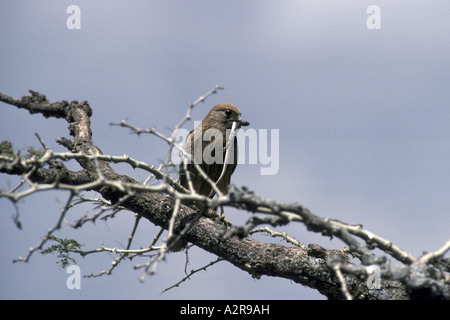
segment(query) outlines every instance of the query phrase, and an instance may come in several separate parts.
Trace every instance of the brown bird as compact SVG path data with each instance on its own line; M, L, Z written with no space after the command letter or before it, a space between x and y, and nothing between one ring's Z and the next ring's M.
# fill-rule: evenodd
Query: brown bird
M217 193L211 185L211 181L223 195L227 194L232 175L237 165L237 139L235 135L237 131L240 127L249 125L249 122L241 120L241 111L235 106L229 103L223 102L213 107L197 128L191 131L187 138L184 150L191 155L191 159L184 159L180 165L180 184L189 190L189 179L192 183L192 187L197 193L212 198ZM209 183L196 168L196 164L200 167L210 180ZM222 214L221 218L225 220L222 207ZM233 143L229 142L230 138L233 139ZM185 169L190 173L187 176Z

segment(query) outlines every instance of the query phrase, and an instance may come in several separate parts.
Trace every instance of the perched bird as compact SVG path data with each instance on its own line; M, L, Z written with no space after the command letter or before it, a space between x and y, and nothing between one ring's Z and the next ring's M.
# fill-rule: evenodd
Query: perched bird
M189 190L189 179L192 183L192 187L197 193L212 198L216 193L210 182L214 183L222 194L227 194L232 175L237 165L237 140L235 134L240 127L249 125L249 122L241 120L241 111L235 106L229 103L223 102L213 107L198 127L191 131L187 138L184 150L191 155L190 159L184 158L180 166L180 184ZM197 169L195 165L198 165L210 180L209 183ZM224 219L223 208L222 209L222 219ZM186 168L189 174L186 174Z

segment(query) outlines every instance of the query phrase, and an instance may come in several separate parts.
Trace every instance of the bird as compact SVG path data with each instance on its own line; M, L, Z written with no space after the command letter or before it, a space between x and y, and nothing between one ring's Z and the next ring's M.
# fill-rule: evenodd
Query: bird
M227 195L232 175L236 169L238 156L237 151L237 139L235 135L238 129L244 126L248 126L249 122L242 120L240 109L228 102L221 102L214 106L209 112L198 127L191 131L187 137L184 149L185 153L190 155L190 160L183 156L180 165L180 184L185 188L189 190L193 189L198 194L212 198L216 195L216 191L211 184L213 182L222 195ZM198 165L210 180L209 183L197 169L195 165ZM221 220L227 222L222 208ZM191 187L189 187L189 179L191 183ZM232 144L230 139L233 139Z

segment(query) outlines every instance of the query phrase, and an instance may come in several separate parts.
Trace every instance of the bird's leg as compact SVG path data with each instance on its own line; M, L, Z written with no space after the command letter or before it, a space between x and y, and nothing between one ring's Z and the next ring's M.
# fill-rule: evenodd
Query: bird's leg
M234 226L226 219L223 207L224 206L220 205L221 212L220 219L226 226L231 226L229 227Z
M213 219L213 220L218 218L218 215L216 211L212 209L208 209L205 213L204 211L204 215L212 219Z
M221 210L221 213L219 217L218 213L214 210L212 209L208 209L205 213L204 211L204 215L214 220L218 218L221 221L227 226L233 226L226 218L224 213L223 206L220 206Z

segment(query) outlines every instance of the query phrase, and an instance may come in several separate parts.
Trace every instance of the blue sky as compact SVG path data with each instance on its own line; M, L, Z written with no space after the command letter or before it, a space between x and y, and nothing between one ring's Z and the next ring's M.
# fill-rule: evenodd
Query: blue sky
M122 155L126 153L139 160L158 165L165 156L167 145L155 137L130 135L126 129L108 125L123 119L145 129L153 126L165 133L184 116L188 104L218 84L226 88L193 110L193 120L201 120L215 103L226 101L235 104L254 129L279 129L280 167L276 175L260 175L261 163L239 165L233 177L233 184L244 185L262 196L287 202L300 202L317 215L360 224L416 256L437 249L448 240L450 227L448 191L450 187L450 89L449 1L278 1L270 0L249 1L133 1L132 5L123 1L42 1L0 1L0 92L20 98L30 89L46 94L49 100L87 100L93 109L92 125L94 142L105 154ZM34 254L29 264L11 262L18 256L24 256L56 222L60 209L69 196L64 193L50 192L31 196L18 205L23 229L18 231L12 220L15 210L9 201L0 198L1 223L0 298L105 299L322 299L317 292L286 280L266 277L256 280L225 262L219 263L176 288L160 296L161 291L184 277L185 254L172 254L159 266L157 275L139 283L140 271L132 268L138 261L122 264L112 276L83 280L81 290L68 290L66 284L67 274L57 266L55 257ZM65 121L33 115L5 104L0 104L0 139L12 141L15 148L25 150L29 145L40 146L33 133L38 132L47 144L57 151L67 151L54 142L56 138L69 135ZM125 243L135 221L132 213L124 213L114 220L88 225L80 231L65 225L57 236L77 238L88 249ZM309 233L299 224L282 229L306 244L317 243L332 248L341 248L344 244ZM112 257L104 254L76 259L83 274L97 273L111 265ZM159 230L144 220L139 227L135 241L137 247L147 245ZM81 8L81 30L68 30L66 8L74 3ZM379 5L381 12L381 30L369 30L366 25L368 5ZM216 258L195 248L190 254L188 269L199 268ZM90 206L80 206L70 211L67 219L72 222L84 214L94 212ZM234 223L242 223L249 217L249 213L231 210L227 216ZM116 170L142 180L147 174L118 164ZM18 179L1 175L0 188L12 187ZM193 121L184 126L192 130Z

